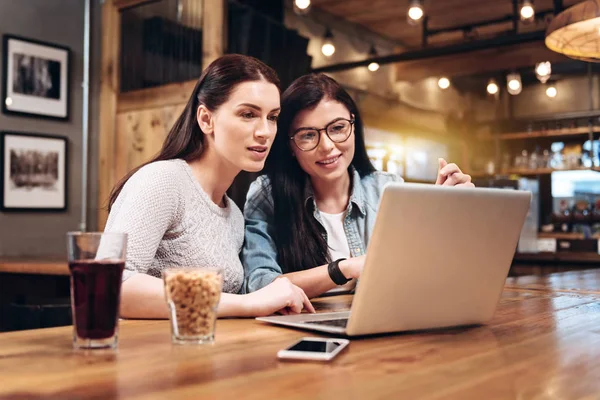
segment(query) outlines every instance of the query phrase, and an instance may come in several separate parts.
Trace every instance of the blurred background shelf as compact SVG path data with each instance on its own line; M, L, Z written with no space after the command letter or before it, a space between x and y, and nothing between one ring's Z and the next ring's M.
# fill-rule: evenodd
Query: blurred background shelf
M549 168L527 169L521 169L513 168L499 173L491 174L484 172L474 172L470 173L472 178L492 178L511 175L526 176L548 175L553 172L564 171L596 171L600 172L600 167L578 167L580 168L559 169Z
M545 130L521 132L501 133L495 135L491 134L480 137L485 140L493 140L497 139L502 140L509 140L530 139L545 138L550 137L558 139L562 137L577 136L588 136L590 132L590 127L578 127L576 128L569 128L557 130ZM599 128L594 127L592 131L594 133L600 132Z
M520 262L546 262L569 263L598 263L597 267L600 267L600 254L592 252L558 252L554 253L546 252L541 252L539 253L516 253L513 262L517 263Z

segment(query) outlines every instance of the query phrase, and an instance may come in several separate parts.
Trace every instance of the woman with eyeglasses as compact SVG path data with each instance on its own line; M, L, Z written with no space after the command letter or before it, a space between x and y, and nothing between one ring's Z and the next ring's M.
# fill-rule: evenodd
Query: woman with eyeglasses
M322 74L312 74L296 79L282 95L278 132L265 165L266 174L258 178L250 187L244 209L246 224L245 243L241 253L245 270L244 291L251 292L258 290L280 277L285 277L304 290L309 298L328 292L351 290L363 269L366 249L373 229L380 196L386 183L401 180L397 175L376 171L369 159L365 147L362 121L356 105L347 92L334 80ZM454 186L473 186L470 176L465 174L455 165L441 159L436 184Z

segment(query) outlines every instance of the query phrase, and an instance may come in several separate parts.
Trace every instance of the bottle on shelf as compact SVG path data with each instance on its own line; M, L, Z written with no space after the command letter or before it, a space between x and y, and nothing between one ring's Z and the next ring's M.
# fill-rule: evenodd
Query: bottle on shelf
M559 205L559 210L552 215L552 219L555 225L554 232L564 232L562 233L570 232L572 220L571 210L570 210L568 202L566 199L561 199Z
M529 157L527 168L531 170L535 170L539 168L539 165L538 165L540 157L539 156L539 146L536 146L536 147L531 153Z
M584 150L582 153L581 159L581 163L583 167L590 168L593 166L593 161L589 151L588 150Z
M510 163L511 155L508 153L504 153L502 157L501 171L505 172L509 170L510 168Z
M581 198L576 200L573 210L572 216L575 223L586 223L590 222L591 212L591 206L589 201L585 199Z
M551 158L550 153L548 149L544 149L543 152L540 163L539 167L542 168L551 168Z
M556 169L564 169L565 165L564 164L564 157L562 151L564 148L564 142L554 142L551 146L552 156L551 154L550 164L551 168Z
M515 159L515 168L519 169L523 169L528 167L528 153L526 149L522 150L521 154L516 156Z

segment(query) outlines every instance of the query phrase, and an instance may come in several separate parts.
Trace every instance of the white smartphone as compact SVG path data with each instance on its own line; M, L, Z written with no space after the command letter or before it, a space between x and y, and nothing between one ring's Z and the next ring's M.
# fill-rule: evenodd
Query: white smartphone
M349 344L349 340L345 339L331 338L305 337L300 340L289 347L285 349L281 350L277 353L278 358L283 359L311 360L320 361L327 361L331 360L339 354Z

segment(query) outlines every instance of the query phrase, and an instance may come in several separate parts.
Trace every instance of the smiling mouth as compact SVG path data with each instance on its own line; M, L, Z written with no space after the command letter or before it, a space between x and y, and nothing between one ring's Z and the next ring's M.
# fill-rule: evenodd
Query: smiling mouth
M317 164L321 164L326 165L331 164L337 161L341 156L341 154L339 154L339 155L325 159L326 160L317 161Z
M253 147L249 147L248 149L255 152L259 153L263 153L267 151L267 147L265 146L255 146Z

